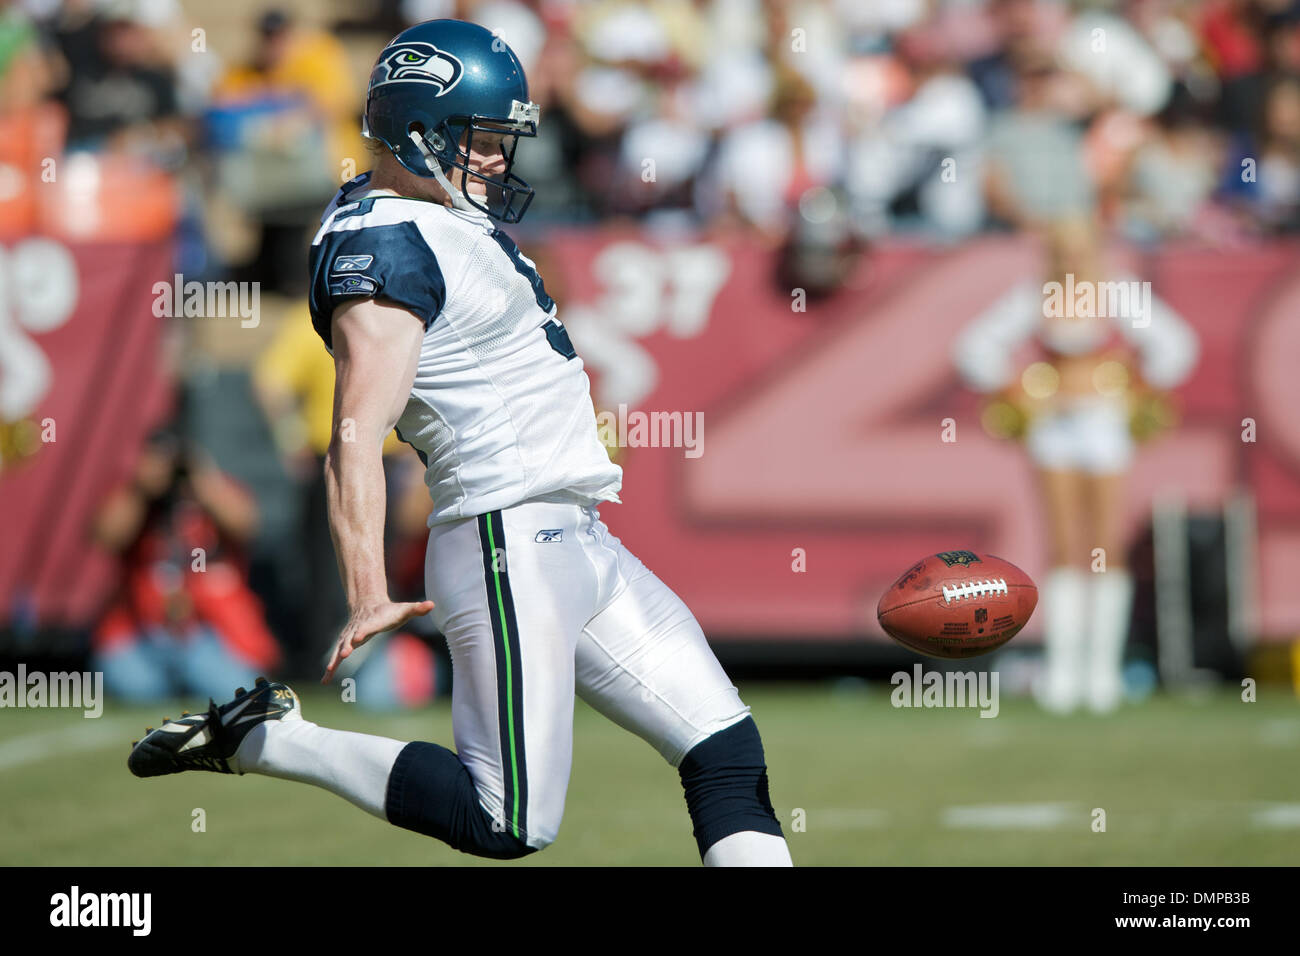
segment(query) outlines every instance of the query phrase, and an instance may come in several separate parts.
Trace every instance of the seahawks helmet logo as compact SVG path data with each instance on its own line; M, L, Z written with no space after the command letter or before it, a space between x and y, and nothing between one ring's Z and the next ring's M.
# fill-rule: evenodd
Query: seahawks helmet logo
M395 45L386 50L374 68L370 80L370 88L396 82L423 82L437 87L436 97L448 92L458 84L464 72L464 67L460 60L428 43L420 42L408 42Z

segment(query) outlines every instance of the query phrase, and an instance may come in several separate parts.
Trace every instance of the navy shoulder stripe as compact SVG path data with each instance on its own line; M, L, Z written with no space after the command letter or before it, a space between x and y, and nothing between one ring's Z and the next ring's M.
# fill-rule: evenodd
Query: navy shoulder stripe
M553 300L546 291L543 281L537 271L526 263L521 256L518 246L509 235L497 228L493 228L492 237L511 260L516 271L530 282L537 304L544 311L549 313L555 304Z
M310 252L310 308L313 325L327 347L331 347L330 329L331 317L338 306L354 299L372 298L385 300L406 309L421 318L426 329L432 325L446 302L446 286L436 256L414 223L409 221L326 233Z

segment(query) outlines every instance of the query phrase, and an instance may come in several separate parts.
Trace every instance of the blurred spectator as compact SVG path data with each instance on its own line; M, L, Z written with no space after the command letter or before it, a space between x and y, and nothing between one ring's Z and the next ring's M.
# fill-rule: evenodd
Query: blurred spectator
M541 18L529 5L518 0L483 0L472 5L467 18L486 27L503 40L519 58L526 75L531 78L547 39L546 27Z
M724 136L719 149L716 172L719 197L723 204L722 219L739 227L753 229L774 245L784 240L793 211L807 190L837 182L842 174L844 147L842 130L833 115L814 111L816 101L814 88L803 76L789 69L779 71L768 117L736 127Z
M565 110L585 140L585 157L578 170L584 185L592 195L598 214L608 215L639 208L646 191L638 186L631 201L619 190L628 180L618 172L627 166L623 138L642 121L654 122L657 114L668 120L668 163L694 152L692 132L672 121L686 106L677 106L668 88L693 72L704 59L704 22L696 6L686 0L654 0L648 4L623 0L597 0L577 8L571 30L575 47L565 55L571 64L572 78L564 87ZM639 178L640 158L648 156L643 147L635 147L641 154L635 160Z
M219 81L214 94L219 101L296 100L309 109L323 133L331 164L336 171L345 158L360 158L361 148L358 120L361 105L360 94L345 50L336 38L324 31L299 24L288 11L273 9L263 13L257 25L257 44L249 63L230 69Z
M1041 58L1051 55L1056 39L1064 29L1065 11L1063 6L1041 0L989 0L988 9L994 33L994 50L970 62L968 70L990 109L999 110L1012 107L1018 99L1019 73L1026 58Z
M691 111L690 87L682 80L671 80L664 83L658 95L658 107L654 115L631 123L622 138L616 177L611 192L614 198L611 206L618 212L643 213L649 210L694 209L693 187L710 152L711 138Z
M842 92L845 63L849 50L849 33L828 2L816 0L767 0L765 7L768 29L766 53L775 72L792 70L804 78L813 89L815 98L819 103L831 106L837 105ZM891 1L876 8L881 13L898 4ZM888 22L883 18L876 23Z
M1100 105L1113 105L1143 116L1153 115L1167 102L1171 87L1171 78L1168 68L1137 30L1119 16L1098 10L1087 10L1074 17L1065 28L1059 47L1062 67L1087 80Z
M1015 228L1039 228L1051 221L1068 217L1091 218L1097 206L1095 187L1084 161L1082 133L1074 120L1083 108L1082 93L1076 78L1059 70L1051 53L1032 49L1022 53L1015 63L1014 106L994 115L988 136L985 186L990 212L1000 221Z
M208 121L208 138L217 151L218 192L255 221L260 235L248 278L270 290L299 295L305 289L306 275L302 262L308 233L341 180L357 173L364 156L358 122L360 105L346 53L339 42L328 33L296 25L288 13L272 9L258 21L256 50L248 64L231 69L217 84Z
M865 249L865 244L855 232L850 221L845 198L827 187L813 187L800 198L799 212L779 252L774 277L782 295L788 295L790 289L803 289L812 301L831 295L840 289L856 267Z
M608 180L614 158L608 150L598 153L591 138L579 125L570 105L577 51L569 37L552 35L541 55L535 75L530 75L530 97L540 105L542 118L536 138L523 141L516 153L515 173L536 189L524 228L530 228L550 222L584 222L595 218L595 187Z
M1239 201L1240 206L1262 230L1272 232L1294 232L1300 229L1300 76L1281 75L1271 80L1264 92L1258 112L1257 128L1253 136L1239 138L1239 150L1224 170L1225 193ZM1246 169L1252 167L1253 175L1246 175Z
M1198 107L1187 88L1180 83L1170 101L1155 119L1148 137L1135 153L1128 176L1124 231L1142 242L1199 233L1210 227L1206 220L1211 213L1207 206L1218 184L1218 173L1223 157L1223 145L1199 115Z
M1244 130L1249 123L1254 104L1260 100L1262 80L1266 67L1266 45L1264 39L1265 5L1257 0L1212 0L1204 6L1200 23L1200 32L1209 60L1222 84L1220 122L1229 127Z
M0 5L0 115L32 107L44 97L52 81L45 59L41 53L39 35L30 20L15 0L4 0Z
M136 702L181 695L220 697L279 664L279 649L264 622L261 604L248 587L242 549L254 535L258 518L254 497L222 472L202 452L187 441L178 417L149 437L130 481L114 491L101 508L93 529L99 544L122 555L122 584L92 638L93 669L103 671L108 692Z
M160 51L154 32L136 16L132 3L113 3L98 12L89 3L66 3L53 27L58 72L61 78L59 98L68 112L68 149L111 150L147 155L165 165L173 165L183 158L186 131L178 113L175 74Z
M370 46L404 22L443 15L473 19L500 33L522 58L543 117L538 137L520 150L519 172L537 187L530 226L669 213L704 226L745 224L779 243L789 197L800 182L846 189L854 231L862 238L912 230L948 239L969 235L989 220L1017 229L1093 208L1133 236L1188 235L1219 242L1240 232L1205 195L1206 169L1212 167L1242 218L1270 231L1285 229L1300 186L1287 174L1284 78L1300 74L1300 5L1289 0L1132 0L1123 4L1077 5L1058 0L981 0L936 4L907 0L866 4L837 0L376 0L344 25ZM301 294L304 234L342 177L365 165L357 122L364 72L334 35L296 22L291 5L261 14L250 60L212 82L217 50L192 56L177 0L63 0L44 15L55 85L69 107L74 148L141 148L174 161L183 154L183 138L155 136L213 95L205 132L218 186L202 217L223 250L269 289ZM28 20L11 3L0 20L0 65L19 101L40 96L42 60ZM1233 183L1232 161L1259 156L1267 138L1271 179ZM1277 113L1268 123L1256 121L1266 98ZM1193 101L1164 109L1173 90ZM1199 212L1176 215L1184 200Z
M984 208L980 182L981 151L986 122L985 108L975 84L957 68L949 38L917 34L899 38L899 62L909 66L909 84L904 101L886 113L880 122L866 126L850 146L847 184L860 232L877 236L901 225L920 226L944 238L957 238L974 232L983 225Z
M34 232L39 218L39 190L34 186L44 169L43 161L60 147L63 137L60 109L42 101L52 90L54 78L42 50L40 35L35 26L16 2L0 0L0 239L10 241ZM7 367L5 374L14 375Z
M1205 194L1206 169L1223 176L1225 155L1214 127L1253 134L1252 115L1273 78L1300 71L1300 30L1296 4L1279 0L1222 0L1204 5L1176 0L1139 0L1103 8L1054 0L1011 0L934 4L911 0L866 4L843 0L597 0L579 4L549 0L412 0L400 6L406 19L453 15L475 19L500 32L525 58L532 94L544 109L540 135L520 152L520 170L538 189L532 224L672 213L708 226L743 225L780 243L791 199L800 182L846 189L854 231L862 238L910 230L950 239L970 235L991 219L1011 228L1036 228L1059 215L1098 213L1135 235L1184 234L1219 242L1237 232ZM1190 92L1196 107L1163 112L1173 89ZM1185 199L1197 212L1177 217L1175 207ZM1290 180L1279 178L1279 193L1289 195ZM802 142L811 134L818 148L808 152Z
M693 110L696 121L704 128L713 132L758 119L766 114L771 97L774 71L766 48L768 31L763 19L763 0L714 0L704 11L708 18L705 28L710 52L693 76Z

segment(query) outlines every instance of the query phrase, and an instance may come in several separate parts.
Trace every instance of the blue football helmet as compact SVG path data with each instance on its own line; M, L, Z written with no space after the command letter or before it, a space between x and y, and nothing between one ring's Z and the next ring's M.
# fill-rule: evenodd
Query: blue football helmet
M515 223L523 218L535 191L511 171L519 136L536 136L540 108L529 100L526 76L517 55L503 41L481 25L452 19L421 22L394 37L383 49L370 76L362 134L383 142L406 169L418 176L435 178L459 209L476 209L502 222ZM500 174L485 176L469 168L474 133L505 134L500 148L507 164ZM487 184L486 205L452 186L446 176L452 166Z

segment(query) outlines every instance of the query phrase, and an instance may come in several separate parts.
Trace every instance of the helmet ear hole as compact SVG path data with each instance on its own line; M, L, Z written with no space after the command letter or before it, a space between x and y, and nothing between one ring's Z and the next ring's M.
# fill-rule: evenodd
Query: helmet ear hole
M440 152L444 150L446 146L446 140L441 134L435 131L427 137L427 141L434 150ZM426 133L425 128L423 124L415 122L408 125L408 134L412 132L422 136Z

